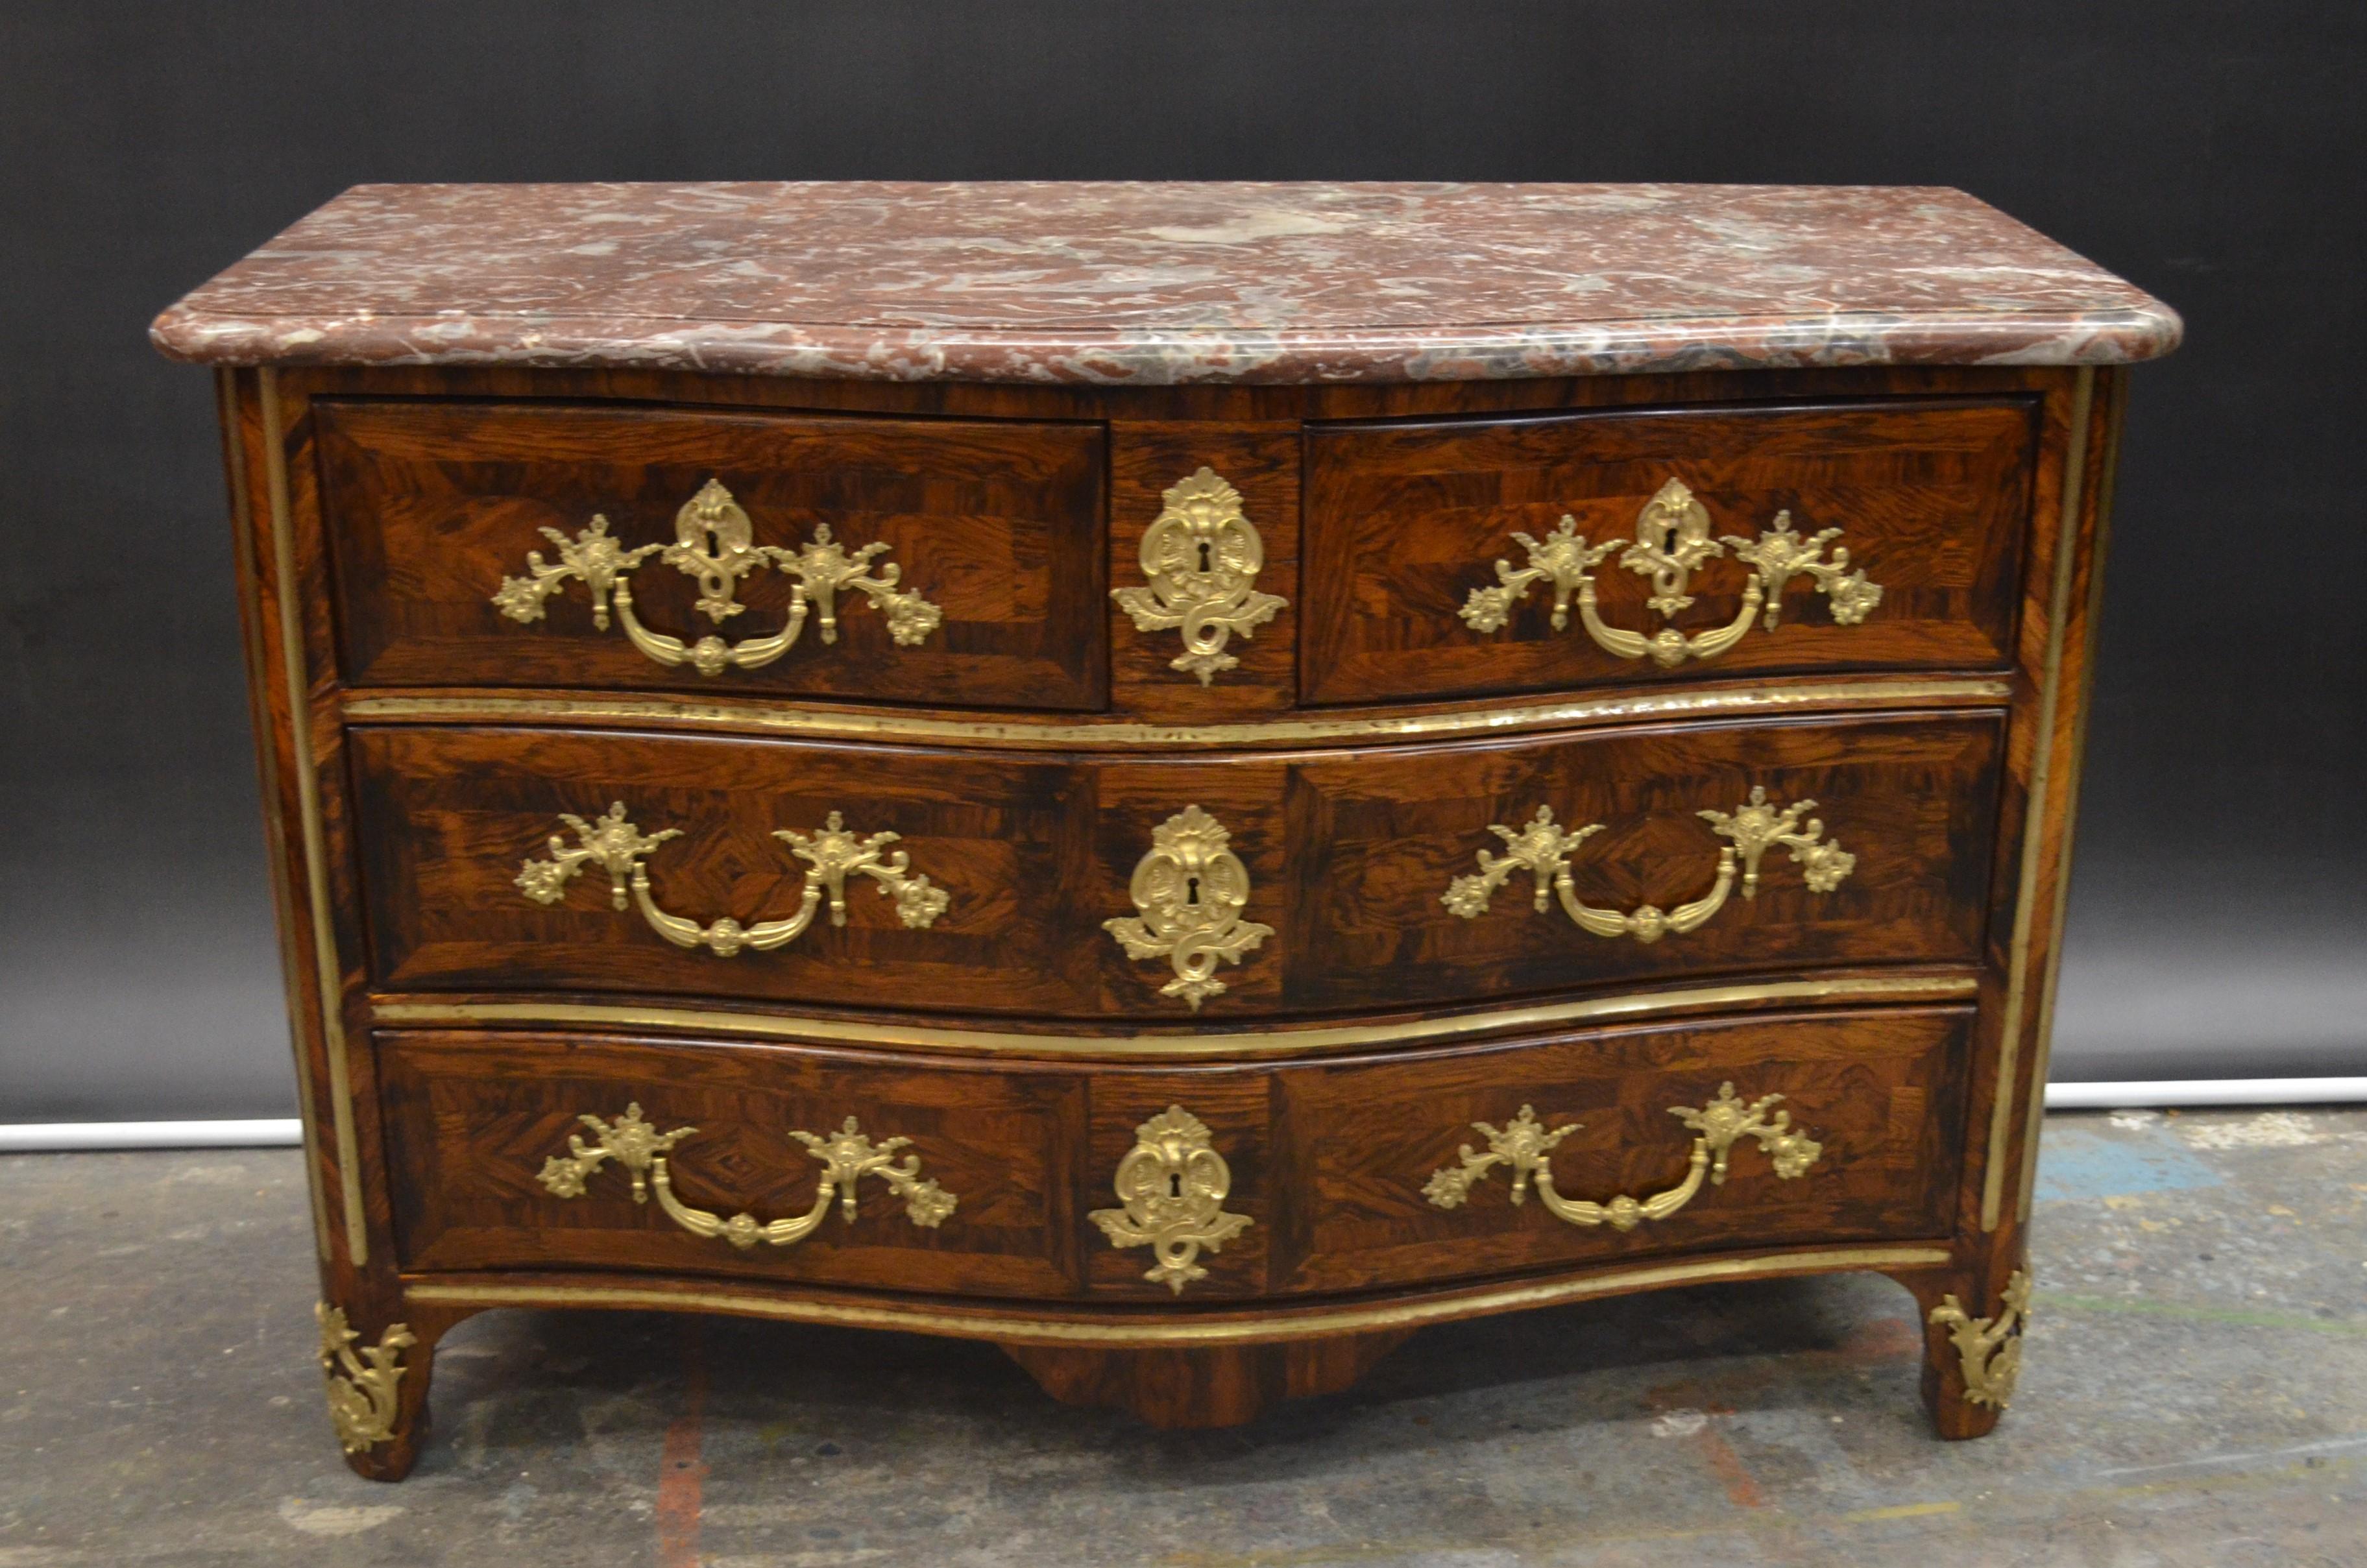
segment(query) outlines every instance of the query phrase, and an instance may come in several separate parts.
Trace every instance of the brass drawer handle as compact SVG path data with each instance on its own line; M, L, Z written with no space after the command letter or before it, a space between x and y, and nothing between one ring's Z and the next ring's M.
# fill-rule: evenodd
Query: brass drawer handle
M1239 918L1251 892L1247 867L1229 849L1229 832L1213 818L1194 804L1154 829L1152 846L1138 862L1130 880L1129 894L1139 916L1104 919L1103 926L1133 959L1169 958L1176 977L1161 987L1162 996L1180 996L1195 1013L1206 998L1228 989L1213 974L1220 962L1239 964L1243 953L1258 947L1274 928Z
M1785 510L1754 541L1732 535L1712 539L1708 512L1685 485L1672 478L1640 509L1633 542L1614 538L1596 546L1579 536L1570 514L1543 541L1519 531L1511 536L1527 550L1528 565L1516 572L1505 558L1495 563L1498 584L1471 591L1459 616L1477 632L1500 631L1532 585L1549 579L1554 585L1553 627L1566 630L1573 591L1586 633L1603 650L1624 660L1649 657L1664 669L1715 657L1738 643L1763 605L1763 627L1772 633L1780 623L1783 592L1792 576L1806 573L1828 600L1835 623L1857 626L1880 601L1884 591L1862 570L1850 571L1850 550L1837 545L1827 561L1824 549L1843 532L1835 526L1803 539ZM1756 570L1745 585L1740 612L1731 623L1690 637L1668 626L1650 636L1609 626L1599 616L1592 569L1625 542L1620 566L1653 580L1648 605L1665 619L1694 603L1688 592L1692 571L1732 547L1738 558Z
M810 615L818 615L822 642L837 640L837 596L850 589L864 594L882 614L896 645L916 646L942 623L942 611L918 593L900 589L900 568L891 562L872 572L869 563L891 547L877 541L850 551L833 541L828 525L817 525L813 539L794 550L753 544L753 522L724 486L711 478L676 513L676 543L625 548L608 534L608 520L599 513L572 539L548 525L539 531L559 549L559 564L547 564L539 551L527 552L526 576L505 578L491 601L510 619L527 625L545 618L546 602L572 580L583 580L589 591L595 627L608 629L611 604L630 642L653 661L671 668L685 664L710 677L731 666L751 671L770 664L796 644ZM711 635L692 642L649 629L637 616L628 578L645 558L659 551L661 560L698 580L702 595L697 607L718 625L748 608L736 600L738 580L767 564L795 579L787 625L776 633L731 644Z
M789 918L743 926L728 916L707 925L661 909L651 895L645 857L680 831L670 829L644 835L629 821L620 801L593 823L568 813L561 818L580 840L572 849L557 834L549 839L550 858L526 860L515 883L529 899L547 906L561 901L571 880L591 863L602 866L612 878L612 906L621 912L631 899L650 925L668 942L685 948L701 947L726 958L745 950L764 952L785 946L807 930L826 895L832 926L845 925L845 878L857 873L877 882L882 896L894 897L902 925L926 929L947 908L950 897L923 875L910 873L907 852L881 852L900 836L891 831L860 837L844 828L841 813L831 811L821 830L810 836L784 829L772 835L789 844L792 853L809 863L799 909Z
M1163 510L1144 535L1138 558L1148 585L1114 589L1111 595L1142 632L1181 628L1185 650L1170 662L1172 669L1195 675L1204 687L1212 683L1216 672L1235 667L1239 660L1224 649L1235 632L1246 639L1287 604L1283 597L1255 591L1254 581L1263 563L1262 536L1245 515L1240 492L1205 466L1162 493Z
M1535 910L1546 912L1549 890L1577 926L1605 938L1629 937L1648 945L1669 933L1693 931L1723 908L1734 885L1739 853L1744 897L1754 898L1760 884L1761 857L1771 846L1786 846L1811 892L1830 893L1854 868L1855 857L1825 836L1821 819L1799 820L1817 802L1804 799L1780 810L1769 802L1764 787L1752 787L1749 800L1731 814L1704 809L1696 814L1712 824L1712 831L1734 841L1720 849L1713 887L1702 897L1666 911L1648 903L1630 912L1593 908L1579 900L1569 862L1569 851L1603 828L1599 822L1570 829L1556 822L1550 807L1539 806L1534 819L1517 829L1496 823L1489 829L1508 845L1501 858L1484 849L1476 852L1480 871L1455 878L1441 900L1456 916L1473 919L1489 910L1492 894L1515 873L1525 870L1533 876Z
M1712 1186L1725 1183L1732 1145L1746 1135L1757 1140L1779 1179L1801 1178L1822 1154L1822 1145L1802 1131L1792 1129L1789 1111L1765 1112L1784 1097L1770 1093L1747 1105L1736 1098L1729 1081L1705 1108L1672 1107L1669 1111L1695 1134L1686 1177L1679 1185L1640 1200L1622 1193L1603 1203L1565 1198L1555 1189L1549 1152L1580 1122L1546 1129L1525 1104L1513 1121L1501 1130L1483 1121L1471 1123L1489 1142L1484 1154L1465 1144L1458 1149L1458 1164L1434 1170L1422 1190L1432 1205L1449 1211L1464 1205L1473 1187L1501 1164L1512 1170L1511 1201L1522 1204L1532 1184L1547 1211L1565 1222L1591 1228L1607 1223L1623 1233L1677 1213L1698 1194L1705 1176Z
M684 1204L674 1193L666 1155L676 1143L698 1131L685 1126L660 1135L635 1102L611 1122L587 1113L577 1118L598 1140L587 1146L581 1134L570 1134L570 1154L548 1159L538 1176L543 1187L561 1199L572 1199L585 1194L587 1179L611 1158L630 1174L633 1201L645 1204L653 1187L660 1208L682 1228L702 1237L720 1237L743 1251L762 1243L782 1247L801 1241L821 1226L835 1200L848 1224L856 1220L858 1182L866 1176L876 1176L904 1200L906 1218L914 1225L934 1229L956 1210L958 1199L921 1175L919 1156L893 1157L912 1140L897 1135L874 1144L850 1114L838 1132L825 1136L793 1129L789 1131L822 1166L813 1206L802 1215L764 1223L742 1212L728 1218Z
M1138 1144L1119 1161L1113 1182L1122 1209L1092 1211L1089 1216L1119 1249L1146 1245L1153 1248L1154 1266L1142 1276L1148 1281L1165 1284L1179 1296L1187 1283L1206 1276L1195 1261L1203 1247L1213 1254L1253 1223L1249 1217L1222 1212L1230 1183L1230 1168L1213 1146L1209 1129L1178 1104L1137 1127Z

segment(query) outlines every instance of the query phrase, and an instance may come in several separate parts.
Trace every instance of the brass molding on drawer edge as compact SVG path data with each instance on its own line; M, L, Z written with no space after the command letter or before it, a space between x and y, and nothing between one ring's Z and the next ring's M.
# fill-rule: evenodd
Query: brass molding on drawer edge
M1065 716L1045 721L962 720L652 695L629 699L490 696L345 695L343 716L353 722L583 724L685 727L787 737L1073 750L1103 748L1149 750L1200 747L1290 748L1327 742L1443 739L1594 724L1907 705L2004 704L2014 694L2010 682L1997 678L1809 681L1734 690L1657 693L1416 715L1341 717L1305 716L1255 723L1168 725Z
M372 1021L382 1026L509 1025L617 1030L649 1029L821 1043L852 1043L968 1054L1171 1058L1268 1056L1343 1053L1372 1046L1438 1043L1557 1025L1600 1022L1767 1002L1942 1002L1973 998L1979 987L1976 977L1967 975L1805 979L1671 988L1411 1021L1249 1031L1090 1035L970 1030L832 1019L804 1019L711 1010L571 1003L378 1001Z
M1356 1332L1408 1328L1455 1318L1508 1312L1680 1284L1840 1270L1922 1269L1947 1265L1954 1255L1946 1245L1890 1244L1813 1248L1737 1258L1707 1258L1606 1270L1570 1280L1502 1286L1370 1306L1295 1309L1268 1302L1257 1316L1196 1321L1146 1315L1131 1321L1093 1321L787 1297L759 1289L672 1291L629 1284L478 1282L406 1276L402 1289L405 1303L449 1305L466 1309L593 1307L634 1310L708 1310L793 1321L895 1329L1020 1343L1159 1347L1268 1343Z

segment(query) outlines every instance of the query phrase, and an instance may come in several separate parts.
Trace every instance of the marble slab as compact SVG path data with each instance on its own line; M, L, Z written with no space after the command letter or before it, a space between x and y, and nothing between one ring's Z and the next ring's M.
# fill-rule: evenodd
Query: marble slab
M203 363L626 367L875 379L1120 384L1452 380L1693 369L1906 364L2116 364L2168 353L2182 331L2170 308L1968 195L1946 188L1624 185L1033 183L372 185L351 188L164 312L151 334L167 355Z

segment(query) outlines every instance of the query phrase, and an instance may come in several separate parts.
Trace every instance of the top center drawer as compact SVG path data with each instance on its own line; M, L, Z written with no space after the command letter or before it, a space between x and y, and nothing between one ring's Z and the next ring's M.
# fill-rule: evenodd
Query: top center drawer
M314 403L318 475L335 590L342 672L352 685L637 688L827 697L977 707L1091 710L1104 705L1107 660L1101 536L1105 457L1102 427L1086 423L825 417L605 405L323 400Z

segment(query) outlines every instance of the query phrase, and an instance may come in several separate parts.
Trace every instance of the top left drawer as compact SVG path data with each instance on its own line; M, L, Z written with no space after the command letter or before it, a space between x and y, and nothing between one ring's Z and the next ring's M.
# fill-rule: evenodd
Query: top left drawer
M349 685L627 688L754 693L949 706L1093 710L1105 704L1107 659L1102 536L1104 438L1098 424L804 416L605 405L322 400L312 405L343 676Z

